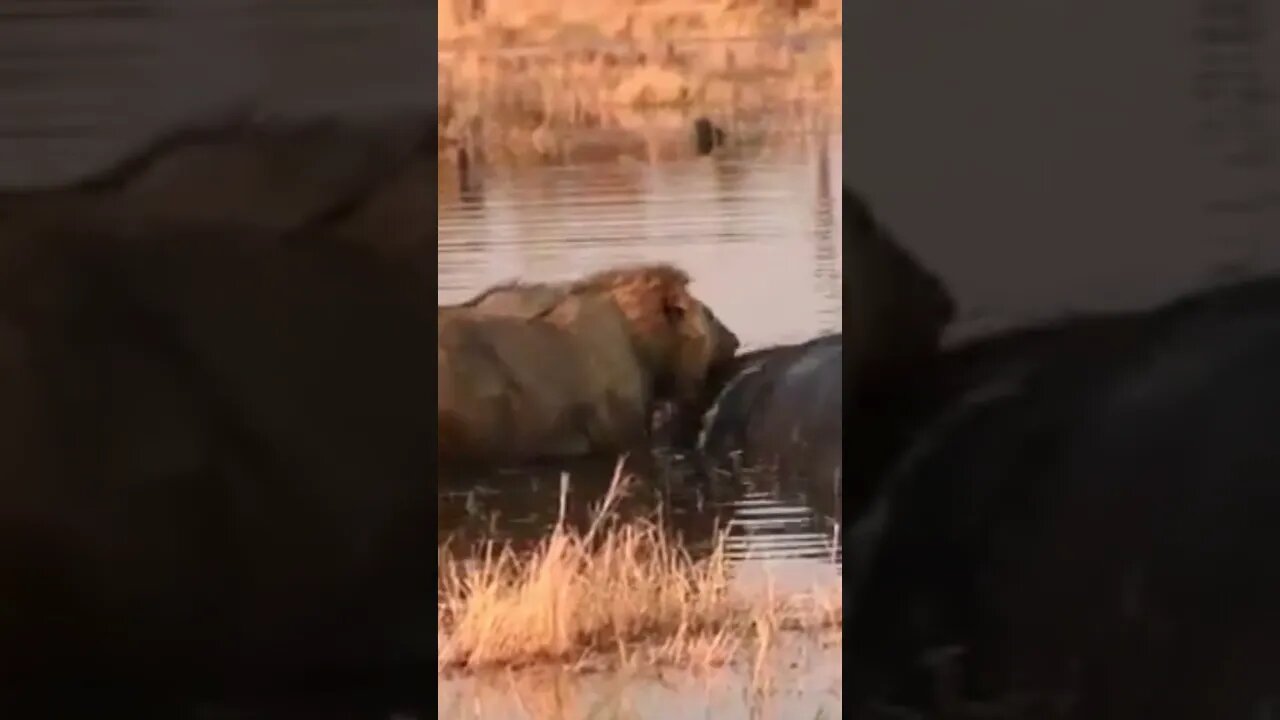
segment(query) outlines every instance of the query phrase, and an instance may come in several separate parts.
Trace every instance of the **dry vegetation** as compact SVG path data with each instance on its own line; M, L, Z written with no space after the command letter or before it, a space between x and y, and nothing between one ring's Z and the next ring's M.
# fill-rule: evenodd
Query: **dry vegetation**
M787 116L787 124L810 123L840 111L842 4L833 0L794 2L779 0L571 0L562 3L549 0L443 0L439 3L440 21L439 89L442 147L479 147L512 159L594 155L604 147L622 146L636 156L663 154L662 144L687 139L691 118L703 115L724 126L734 126L738 117L762 114Z
M659 524L617 520L612 510L629 478L620 466L590 529L578 533L559 523L551 535L531 553L517 555L508 548L486 547L480 554L459 555L447 546L441 548L438 611L439 671L505 669L551 663L584 670L630 666L671 666L698 671L742 660L759 673L768 666L769 653L788 632L801 631L808 637L838 643L842 627L842 599L840 585L786 596L773 592L750 598L734 592L730 582L731 569L721 547L703 559L693 559Z

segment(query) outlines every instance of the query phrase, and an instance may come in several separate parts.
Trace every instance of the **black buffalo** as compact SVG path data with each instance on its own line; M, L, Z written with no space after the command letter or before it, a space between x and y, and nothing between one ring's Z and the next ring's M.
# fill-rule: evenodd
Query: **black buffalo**
M842 241L846 258L844 331L803 343L763 349L741 355L733 365L712 381L705 405L710 407L697 421L699 455L714 468L742 464L772 468L780 481L797 482L815 498L830 497L833 484L838 498L844 493L841 463L847 435L842 423L845 403L858 403L868 390L892 383L930 361L937 353L942 332L955 315L955 302L940 280L902 247L861 196L845 186L842 197L845 224ZM855 506L860 506L874 492L874 486L861 484L851 489Z
M840 495L840 470L842 458L843 364L842 335L825 336L806 343L748 353L736 359L731 376L706 414L698 440L698 451L712 470L726 470L746 466L770 468L784 484L822 501Z
M909 704L947 717L1106 718L1263 718L1280 713L1280 583L1280 522L1280 279L1263 279L1196 293L1151 312L1080 318L981 340L940 354L934 365L894 388L882 388L866 423L879 426L880 453L846 471L874 477L884 492L846 537L850 700L856 717L895 717L874 707Z

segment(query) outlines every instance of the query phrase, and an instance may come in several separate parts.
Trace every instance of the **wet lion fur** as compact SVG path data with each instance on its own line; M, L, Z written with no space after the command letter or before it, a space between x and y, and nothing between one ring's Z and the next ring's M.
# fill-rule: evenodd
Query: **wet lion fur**
M464 460L502 457L513 460L582 456L631 448L646 441L655 400L666 398L685 401L698 398L711 371L732 358L739 342L713 312L688 291L689 276L670 265L643 265L605 270L575 282L556 284L508 283L490 288L466 303L439 308L439 443L441 459Z
M336 693L348 683L420 684L435 640L429 638L429 494L433 463L429 337L431 307L414 278L371 252L327 243L288 248L261 232L220 226L85 226L70 222L42 232L0 231L0 535L7 549L0 560L0 668L8 682L80 679L162 683L166 691L185 681L214 682L220 690L252 683L301 687L321 675Z

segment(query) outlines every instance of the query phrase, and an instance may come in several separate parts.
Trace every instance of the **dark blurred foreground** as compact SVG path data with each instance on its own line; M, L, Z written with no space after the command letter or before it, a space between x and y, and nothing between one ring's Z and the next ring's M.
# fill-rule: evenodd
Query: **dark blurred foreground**
M1280 457L1273 438L1280 421L1280 277L1209 286L1146 310L1087 314L995 333L930 352L925 344L873 375L867 362L844 363L843 376L828 361L846 344L839 335L747 355L704 419L701 449L713 460L729 454L771 458L790 470L789 480L817 488L829 481L814 471L836 446L846 450L840 481L846 529L849 703L855 717L1090 718L1264 718L1280 693L1280 576L1271 560L1280 532L1270 519L1280 511ZM829 412L830 389L843 382L843 414ZM882 343L843 348L862 356Z
M6 698L42 693L53 718L125 704L135 712L180 718L202 703L273 707L299 699L336 717L376 717L399 708L425 708L431 686L430 479L434 471L429 340L435 310L423 290L430 239L424 206L431 117L408 117L369 127L328 121L289 123L232 121L178 132L111 170L71 186L0 195L0 508L0 534L8 548L0 572L0 670Z

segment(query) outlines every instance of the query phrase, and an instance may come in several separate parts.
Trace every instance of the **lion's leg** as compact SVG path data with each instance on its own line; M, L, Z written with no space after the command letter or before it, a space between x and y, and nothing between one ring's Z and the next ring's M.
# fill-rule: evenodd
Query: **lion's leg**
M538 454L550 458L582 457L591 454L595 449L596 444L592 429L592 411L587 404L573 404L560 410L557 414L555 420L537 444L540 451Z
M567 433L559 433L544 444L545 449L544 454L551 457L560 458L570 458L587 456L593 452L593 444L590 438L579 432L569 432Z
M594 447L599 451L627 452L646 448L649 442L650 414L641 404L612 392L606 392L596 411L590 413L588 432Z

